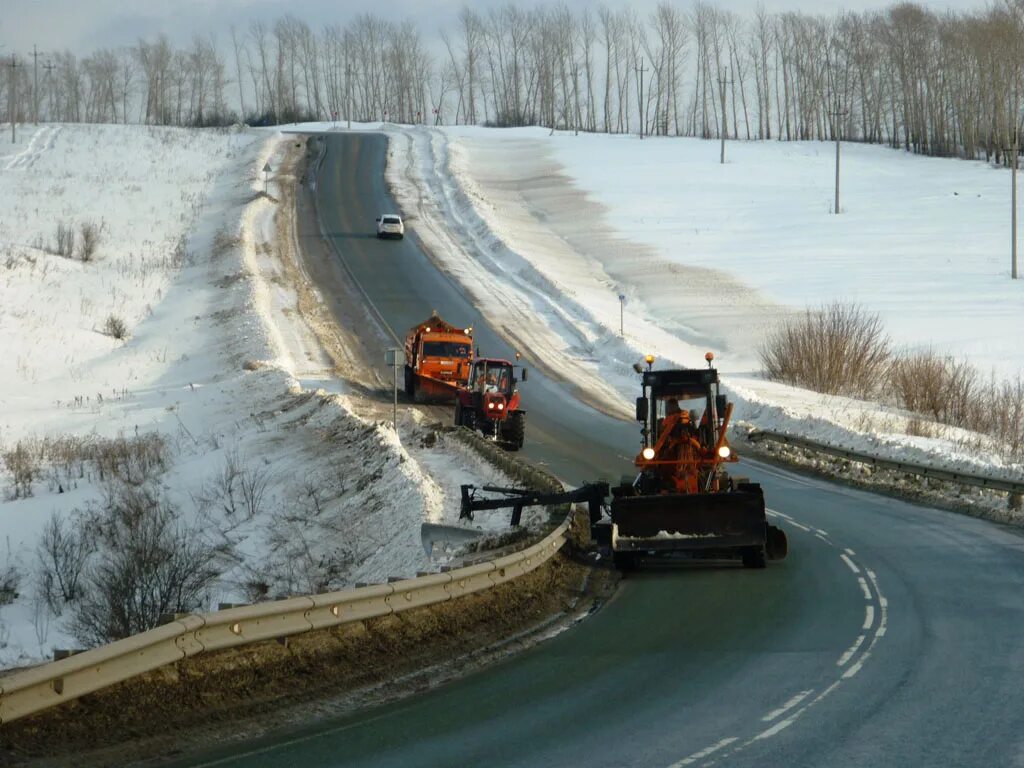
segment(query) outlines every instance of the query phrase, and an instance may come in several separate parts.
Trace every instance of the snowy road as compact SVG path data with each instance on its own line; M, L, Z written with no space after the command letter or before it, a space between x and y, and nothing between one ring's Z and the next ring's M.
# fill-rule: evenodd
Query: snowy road
M755 465L749 471L790 536L791 557L760 572L731 568L704 568L645 573L626 581L614 600L590 620L503 664L412 699L212 754L195 764L339 766L551 766L826 765L831 766L1012 765L1024 754L1024 604L1024 535L990 523L866 494ZM404 329L436 309L455 322L472 323L485 354L510 355L505 336L483 323L461 287L438 271L414 238L381 244L372 236L374 216L394 206L382 181L387 140L379 135L331 136L318 190L324 226L338 253L392 329ZM529 420L525 453L571 483L620 475L637 443L637 425L611 419L577 403L566 388L534 371L523 389Z

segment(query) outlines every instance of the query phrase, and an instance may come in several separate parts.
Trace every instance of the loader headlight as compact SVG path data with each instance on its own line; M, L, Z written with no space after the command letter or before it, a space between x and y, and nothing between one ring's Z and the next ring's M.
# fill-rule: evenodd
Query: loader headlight
M489 402L488 405L488 409L493 409L495 408L495 404L493 402Z
M497 406L498 410L503 410L504 408L505 407L503 403L498 403Z
M642 453L642 457L646 460L653 460L655 456L655 451L652 447L648 447L643 449Z
M728 459L731 454L731 450L729 446L723 445L719 447L718 452L719 457L723 459Z

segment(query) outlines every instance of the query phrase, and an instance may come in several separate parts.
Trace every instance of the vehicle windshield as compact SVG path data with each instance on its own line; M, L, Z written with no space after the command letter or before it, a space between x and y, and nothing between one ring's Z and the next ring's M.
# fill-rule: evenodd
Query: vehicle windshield
M674 423L691 424L694 430L705 422L704 417L707 405L707 400L705 396L688 398L683 396L658 397L655 402L656 432L654 436L655 440L660 437L664 427L666 418L675 414L680 416L674 419ZM682 412L686 412L687 416L682 416Z
M382 222L386 224L397 224L401 223L400 217L392 216L382 216Z
M452 358L468 358L471 354L471 350L469 345L465 343L450 341L425 341L423 344L423 357Z

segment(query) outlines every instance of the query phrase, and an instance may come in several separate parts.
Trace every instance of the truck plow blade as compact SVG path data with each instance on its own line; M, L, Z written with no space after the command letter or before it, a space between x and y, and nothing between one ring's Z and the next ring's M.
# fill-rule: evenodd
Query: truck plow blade
M420 403L430 403L455 402L459 388L457 383L415 374L414 401Z
M680 494L621 497L615 499L611 506L611 517L614 528L613 549L620 551L652 550L667 551L725 550L766 546L767 529L763 496L759 492L740 491L728 493Z

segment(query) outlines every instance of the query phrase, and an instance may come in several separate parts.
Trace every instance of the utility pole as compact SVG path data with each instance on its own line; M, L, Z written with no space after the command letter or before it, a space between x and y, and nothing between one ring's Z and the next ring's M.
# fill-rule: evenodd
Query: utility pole
M38 112L38 61L39 53L35 44L34 43L33 48L33 109L34 123L37 127L39 123Z
M574 104L575 108L575 135L578 136L579 132L581 119L579 98L578 91L578 63L574 60L573 65Z
M1012 146L1008 148L1003 148L1003 152L1011 154L1011 160L1010 164L1011 170L1011 279L1018 279L1017 234L1017 182L1016 178L1019 162L1020 143L1019 134L1019 125L1015 126Z
M346 102L347 124L347 130L351 131L351 118L352 110L351 87L351 79L352 73L351 66L346 62Z
M848 110L843 110L837 101L835 112L830 113L834 121L833 127L835 136L836 147L835 168L835 195L834 214L838 215L840 212L840 155L841 133L842 118L849 114Z
M639 73L640 77L639 104L640 120L640 138L642 141L644 134L644 106L643 102L644 80L644 74L646 70L644 66L643 58L641 56L640 65L637 69Z
M12 144L16 143L16 104L15 97L16 71L17 67L21 66L16 59L16 55L12 53L10 63L6 65L10 68L10 81L8 95L9 116L11 124L11 128Z
M718 80L720 84L721 108L722 116L721 139L720 164L725 164L725 146L727 131L726 92L725 91L726 85L732 84L731 73L731 69L727 67L726 74Z
M52 71L57 67L48 61L42 66L46 73L45 77L46 81L49 85L49 93L50 95L48 109L48 116L52 121L54 113L52 93L53 93L51 80L52 76Z

